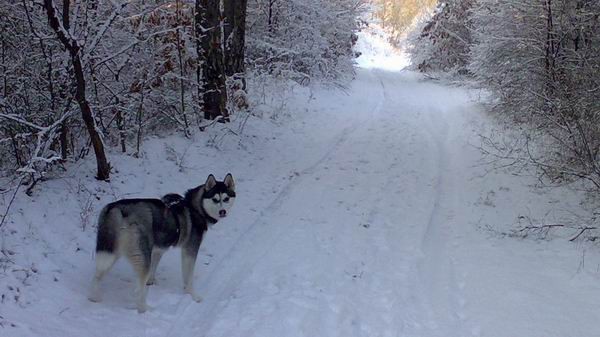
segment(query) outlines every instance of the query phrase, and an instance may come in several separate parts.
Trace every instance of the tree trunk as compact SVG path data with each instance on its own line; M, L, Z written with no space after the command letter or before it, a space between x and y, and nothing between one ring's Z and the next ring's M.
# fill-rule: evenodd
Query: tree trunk
M68 156L68 136L69 128L67 124L67 120L64 120L61 125L60 132L60 140L61 156L62 160L66 160Z
M61 23L57 15L53 0L44 0L44 6L46 10L50 26L55 32L58 38L69 52L73 66L73 73L76 87L75 96L81 111L83 119L90 137L95 154L97 163L97 174L96 178L100 180L108 180L110 173L110 165L107 160L102 139L96 128L96 124L88 101L86 97L86 86L83 68L81 61L80 48L77 41L73 38ZM64 13L69 11L69 0L64 0L63 3L63 18L67 18Z
M121 148L122 153L126 153L126 139L123 116L119 108L115 108L116 114L115 112L115 117L118 131L119 135L119 140ZM119 98L117 97L116 101L115 106L119 107Z
M236 80L242 81L242 89L246 89L246 83L244 74L245 70L244 58L245 46L245 32L246 18L247 0L224 0L224 14L226 21L224 29L225 49L225 72L227 76L232 77Z
M275 2L278 0L269 0L268 7L268 30L270 35L272 35L274 31L274 8Z
M220 19L221 13L219 0L196 0L195 9L196 29L196 36L198 40L197 50L199 59L198 69L201 88L200 88L203 99L202 104L205 119L214 119L219 117L223 117L222 121L228 121L229 116L226 105L227 101L227 92L225 84L225 78L223 52L221 40L221 34Z
M546 13L547 17L546 38L546 49L545 62L546 70L550 79L554 82L556 80L555 75L555 67L556 63L555 56L555 49L556 38L554 30L553 16L552 5L552 0L546 0Z

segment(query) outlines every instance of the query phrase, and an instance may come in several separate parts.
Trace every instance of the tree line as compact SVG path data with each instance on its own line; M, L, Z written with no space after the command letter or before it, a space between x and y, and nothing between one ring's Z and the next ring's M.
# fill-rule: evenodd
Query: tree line
M362 2L357 0L254 0L188 0L154 1L14 0L0 3L0 145L0 178L21 177L30 185L72 162L94 154L97 165L96 178L107 181L110 176L110 152L116 150L138 157L143 149L143 139L149 135L180 132L185 136L214 122L228 122L236 111L248 107L249 81L258 76L266 76L274 80L292 80L306 85L312 81L336 81L351 72L353 36Z
M477 84L492 93L488 103L493 114L504 128L500 136L484 137L484 151L499 163L520 167L533 165L537 170L542 183L552 185L580 181L589 191L598 192L600 188L600 2L591 0L452 0L440 2L431 18L421 26L413 41L414 65L423 72L459 74L475 80Z

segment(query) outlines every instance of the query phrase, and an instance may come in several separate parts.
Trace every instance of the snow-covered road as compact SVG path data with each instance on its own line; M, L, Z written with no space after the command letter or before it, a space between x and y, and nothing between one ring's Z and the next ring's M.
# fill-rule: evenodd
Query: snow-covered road
M345 96L316 96L316 110L322 103L319 121L327 126L324 140L304 130L320 144L319 149L299 147L294 155L300 164L270 203L221 256L205 277L200 288L207 300L201 305L185 305L179 309L171 336L203 335L208 336L412 336L435 337L494 336L516 337L585 336L600 335L593 327L599 316L586 292L565 290L568 283L546 281L547 276L575 280L590 287L597 281L597 275L572 275L579 265L577 250L567 246L563 256L546 255L528 262L521 259L533 254L533 248L509 242L498 249L487 248L497 243L477 226L483 221L512 223L526 203L529 212L545 212L557 202L549 192L529 204L532 193L522 179L493 174L491 179L481 178L484 168L477 167L481 154L472 144L478 144L476 128L486 120L467 90L434 84L409 71L402 70L406 63L405 55L396 52L373 30L362 35L359 47L362 51L356 78ZM516 285L522 282L523 287L540 286L543 296L529 296ZM580 312L566 320L559 306ZM505 192L497 201L481 202L481 198ZM517 276L512 269L522 270L523 265L531 265L529 271ZM507 278L506 273L515 277L509 285L497 283ZM486 254L496 255L496 261L486 261ZM598 294L597 285L587 289ZM550 267L548 261L561 266Z
M376 30L362 32L356 78L345 92L321 89L312 93L310 102L291 99L296 115L288 128L282 127L272 134L269 123L250 122L247 133L253 136L242 146L225 144L222 152L176 137L169 140L170 153L182 154L177 165L164 161L164 140L148 141L148 155L132 166L130 157L112 158L120 170L109 189L99 183L93 189L106 201L133 194L148 196L183 190L201 182L208 172L234 172L239 196L231 217L209 230L197 264L196 287L205 300L199 304L182 294L178 251L167 253L158 269L157 284L150 289L148 301L155 309L141 316L134 311L131 293L134 277L128 265L120 262L106 278L104 302L97 304L86 301L86 292L92 272L93 231L79 231L77 213L65 210L74 197L59 184L49 183L49 194L39 196L49 207L43 214L22 212L22 220L35 225L15 249L23 250L32 236L45 248L28 252L27 260L36 261L40 273L29 289L28 305L12 305L0 315L17 326L0 328L2 336L182 336L241 337L346 336L467 337L600 337L597 300L600 293L597 251L586 253L587 265L581 266L581 248L557 242L535 242L501 238L481 228L507 228L522 214L534 216L569 208L569 200L578 200L564 191L539 193L524 185L531 181L500 172L483 175L486 169L478 166L477 129L488 122L469 90L436 84L404 69L407 57L393 50ZM72 224L51 229L37 225L48 219Z
M406 56L396 52L371 31L363 33L357 76L345 96L317 95L314 105L325 128L311 135L310 128L303 130L320 145L318 149L299 146L294 154L296 169L271 202L221 255L201 282L200 288L207 300L201 305L187 303L178 307L177 318L169 336L203 335L208 336L412 336L435 337L492 336L518 337L549 336L593 336L593 325L598 316L593 307L593 300L583 292L564 289L569 282L548 284L547 276L568 280L579 265L577 250L567 246L563 256L546 255L536 260L532 247L509 241L498 249L486 247L498 243L477 225L489 220L493 225L513 223L526 204L529 213L544 212L558 203L550 193L539 196L523 185L527 181L501 174L481 177L485 168L477 167L481 154L472 144L478 144L477 124L487 122L468 90L434 84L409 71L401 70L406 64ZM540 286L543 296L530 296L514 285L522 282L523 287ZM580 311L574 322L565 320L558 306ZM583 274L574 278L590 287L597 279L597 275ZM515 277L508 286L498 282L507 278L506 273ZM517 276L513 269L521 270L528 264L530 271ZM496 261L486 261L486 254L496 255ZM498 200L481 202L483 196ZM548 267L549 260L561 266Z
M410 73L403 74L376 69L359 69L356 80L349 90L347 101L362 100L361 109L331 112L346 115L350 125L330 124L329 132L336 136L327 144L324 155L302 167L255 222L250 225L213 270L200 288L206 299L202 306L191 305L181 311L180 320L196 322L176 330L170 335L256 336L460 336L459 304L458 293L448 296L444 294L459 287L453 280L452 265L447 252L449 225L456 199L451 193L453 168L448 153L461 153L451 142L452 132L463 120L452 118L468 101L463 92L420 82ZM350 107L355 104L340 102L340 107Z

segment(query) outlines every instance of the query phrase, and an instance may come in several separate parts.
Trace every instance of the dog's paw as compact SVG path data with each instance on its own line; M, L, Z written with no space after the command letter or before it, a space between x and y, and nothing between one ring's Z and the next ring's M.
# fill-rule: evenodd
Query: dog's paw
M137 308L138 313L144 313L148 311L153 311L154 309L155 308L146 304L142 304L144 305L138 305Z
M190 295L194 301L199 303L200 302L204 299L194 291L192 287L184 287L184 291L185 293Z
M201 296L194 292L190 292L189 294L190 294L192 298L195 302L199 303L203 301L203 298Z
M99 303L103 300L100 297L88 296L88 300L95 303Z
M155 285L156 283L156 279L154 278L150 278L152 279L148 279L148 282L147 280L146 285Z
M88 296L88 300L92 302L98 303L102 301L102 296L98 293L93 293L89 295Z

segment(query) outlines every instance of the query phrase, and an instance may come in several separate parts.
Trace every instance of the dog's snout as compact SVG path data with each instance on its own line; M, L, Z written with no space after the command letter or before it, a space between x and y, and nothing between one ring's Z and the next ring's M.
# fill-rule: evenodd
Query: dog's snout
M226 210L220 210L219 213L220 217L225 217L227 213Z

